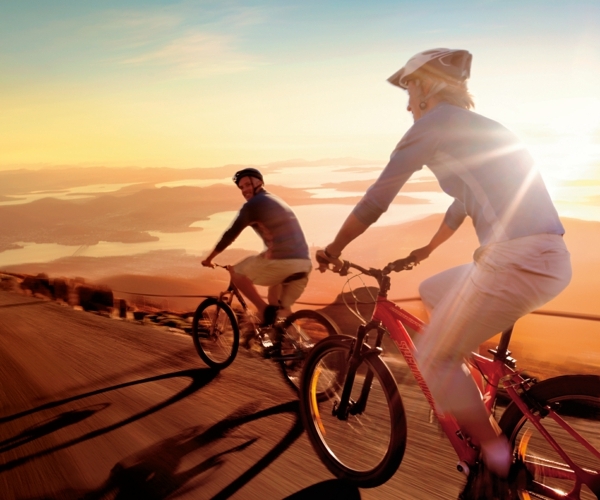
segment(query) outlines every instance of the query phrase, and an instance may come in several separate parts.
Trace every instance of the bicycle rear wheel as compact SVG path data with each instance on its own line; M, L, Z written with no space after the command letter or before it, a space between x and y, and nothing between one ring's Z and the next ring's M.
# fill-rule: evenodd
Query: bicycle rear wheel
M377 355L376 351L364 346L361 364L357 370L350 397L352 403L360 400L368 372L373 375L364 410L357 413L357 406L352 407L346 419L340 420L335 414L339 404L348 367L350 353L355 339L347 336L332 336L318 343L310 353L305 363L300 394L300 408L302 420L312 446L323 463L337 478L346 480L360 487L375 487L381 485L393 476L402 461L406 443L407 429L405 413L395 381L389 369ZM326 393L327 398L318 398Z
M308 353L317 342L329 336L338 334L338 328L328 317L316 311L310 310L299 310L286 318L282 326L281 337L281 356L279 363L283 377L295 391L299 390L303 364Z
M552 378L535 385L527 392L527 396L550 410L547 414L539 414L540 422L573 462L583 470L576 474L568 463L550 444L538 430L513 403L508 406L499 422L504 433L514 445L521 448L524 460L528 470L533 474L533 480L528 488L533 498L546 499L565 498L565 494L571 492L569 498L584 500L600 499L600 377L591 375L587 376L571 375ZM580 442L558 423L557 417L578 433L595 450L595 454Z
M239 330L236 318L231 308L225 303L214 298L208 298L199 305L194 315L192 327L192 336L195 348L203 361L213 369L223 369L233 362L237 353L239 345Z

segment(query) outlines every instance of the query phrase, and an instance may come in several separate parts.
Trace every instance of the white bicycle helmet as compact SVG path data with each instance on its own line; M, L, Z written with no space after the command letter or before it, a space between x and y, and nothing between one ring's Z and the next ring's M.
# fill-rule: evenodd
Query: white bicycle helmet
M472 56L468 51L457 49L437 48L421 52L410 58L404 66L390 77L387 79L390 83L406 90L408 77L420 68L426 66L429 71L445 78L462 82L469 78Z

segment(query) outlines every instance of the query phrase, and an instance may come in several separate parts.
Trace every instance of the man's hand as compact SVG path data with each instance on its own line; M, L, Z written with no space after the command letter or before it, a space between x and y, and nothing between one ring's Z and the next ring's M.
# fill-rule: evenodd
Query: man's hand
M423 260L429 257L431 250L428 244L427 246L414 250L409 254L409 256L414 258L417 264Z
M331 268L329 266L331 263L333 266L332 271L337 272L340 270L343 264L342 260L338 257L339 258L331 258L326 254L324 250L318 250L316 253L316 258L319 265L318 270L322 273Z
M211 261L211 259L206 259L201 262L202 266L207 267L214 268L215 266Z

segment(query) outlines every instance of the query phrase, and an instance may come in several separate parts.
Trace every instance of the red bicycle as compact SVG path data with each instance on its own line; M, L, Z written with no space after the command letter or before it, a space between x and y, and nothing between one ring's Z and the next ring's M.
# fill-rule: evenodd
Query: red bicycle
M305 361L302 374L300 397L301 416L313 447L324 464L335 476L363 487L377 487L392 477L402 461L407 437L407 425L405 411L395 378L382 358L384 337L389 335L399 350L458 457L458 470L468 475L477 463L480 452L450 414L440 413L415 360L415 346L408 329L420 336L425 325L422 321L389 300L390 273L411 269L415 263L408 258L389 263L384 269L370 269L345 261L339 273L347 276L351 268L378 281L379 291L371 318L358 328L356 337L341 335L329 337L318 342ZM564 375L538 382L517 369L508 347L513 328L503 332L497 349L490 350L491 358L474 353L465 361L479 385L486 406L491 415L495 410L499 390L510 400L499 420L499 426L514 446L515 456L521 458L531 474L523 498L559 499L599 499L600 492L600 377L591 375Z

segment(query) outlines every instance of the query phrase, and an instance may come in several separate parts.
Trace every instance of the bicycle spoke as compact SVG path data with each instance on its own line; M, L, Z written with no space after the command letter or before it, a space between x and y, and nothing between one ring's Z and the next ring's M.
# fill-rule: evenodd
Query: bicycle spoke
M335 333L335 328L327 318L314 311L308 310L300 310L289 316L280 328L280 348L278 360L283 374L289 384L297 390L300 385L300 380L303 364L307 355L317 342Z
M199 306L194 318L192 333L195 346L202 359L211 367L221 369L231 363L237 352L239 340L239 333L236 320L233 312L227 305L214 299L208 299Z
M565 377L556 381L549 380L534 387L530 396L543 402L548 412L534 418L545 431L541 433L535 422L529 420L521 412L507 411L505 420L511 424L502 426L508 436L516 443L523 441L518 447L518 453L533 476L533 482L528 489L534 498L551 499L567 498L581 500L598 500L600 493L600 458L598 454L600 447L600 393L596 379L592 377ZM545 433L552 437L547 439Z
M395 386L390 374L390 379L373 370L369 363L364 363L358 368L351 393L348 414L344 416L339 415L339 404L342 393L344 376L346 372L348 352L343 348L337 349L332 347L322 354L316 363L311 366L311 375L307 390L308 409L310 413L310 434L317 434L321 454L327 453L327 461L339 477L346 477L358 483L364 479L366 485L370 482L378 482L386 475L393 474L402 458L403 443L399 445L394 433L402 429L402 422L397 425L398 416L389 401L395 394ZM368 392L368 401L364 411L358 412L356 403L360 399L366 376L370 370L374 376ZM394 455L394 461L389 460Z

